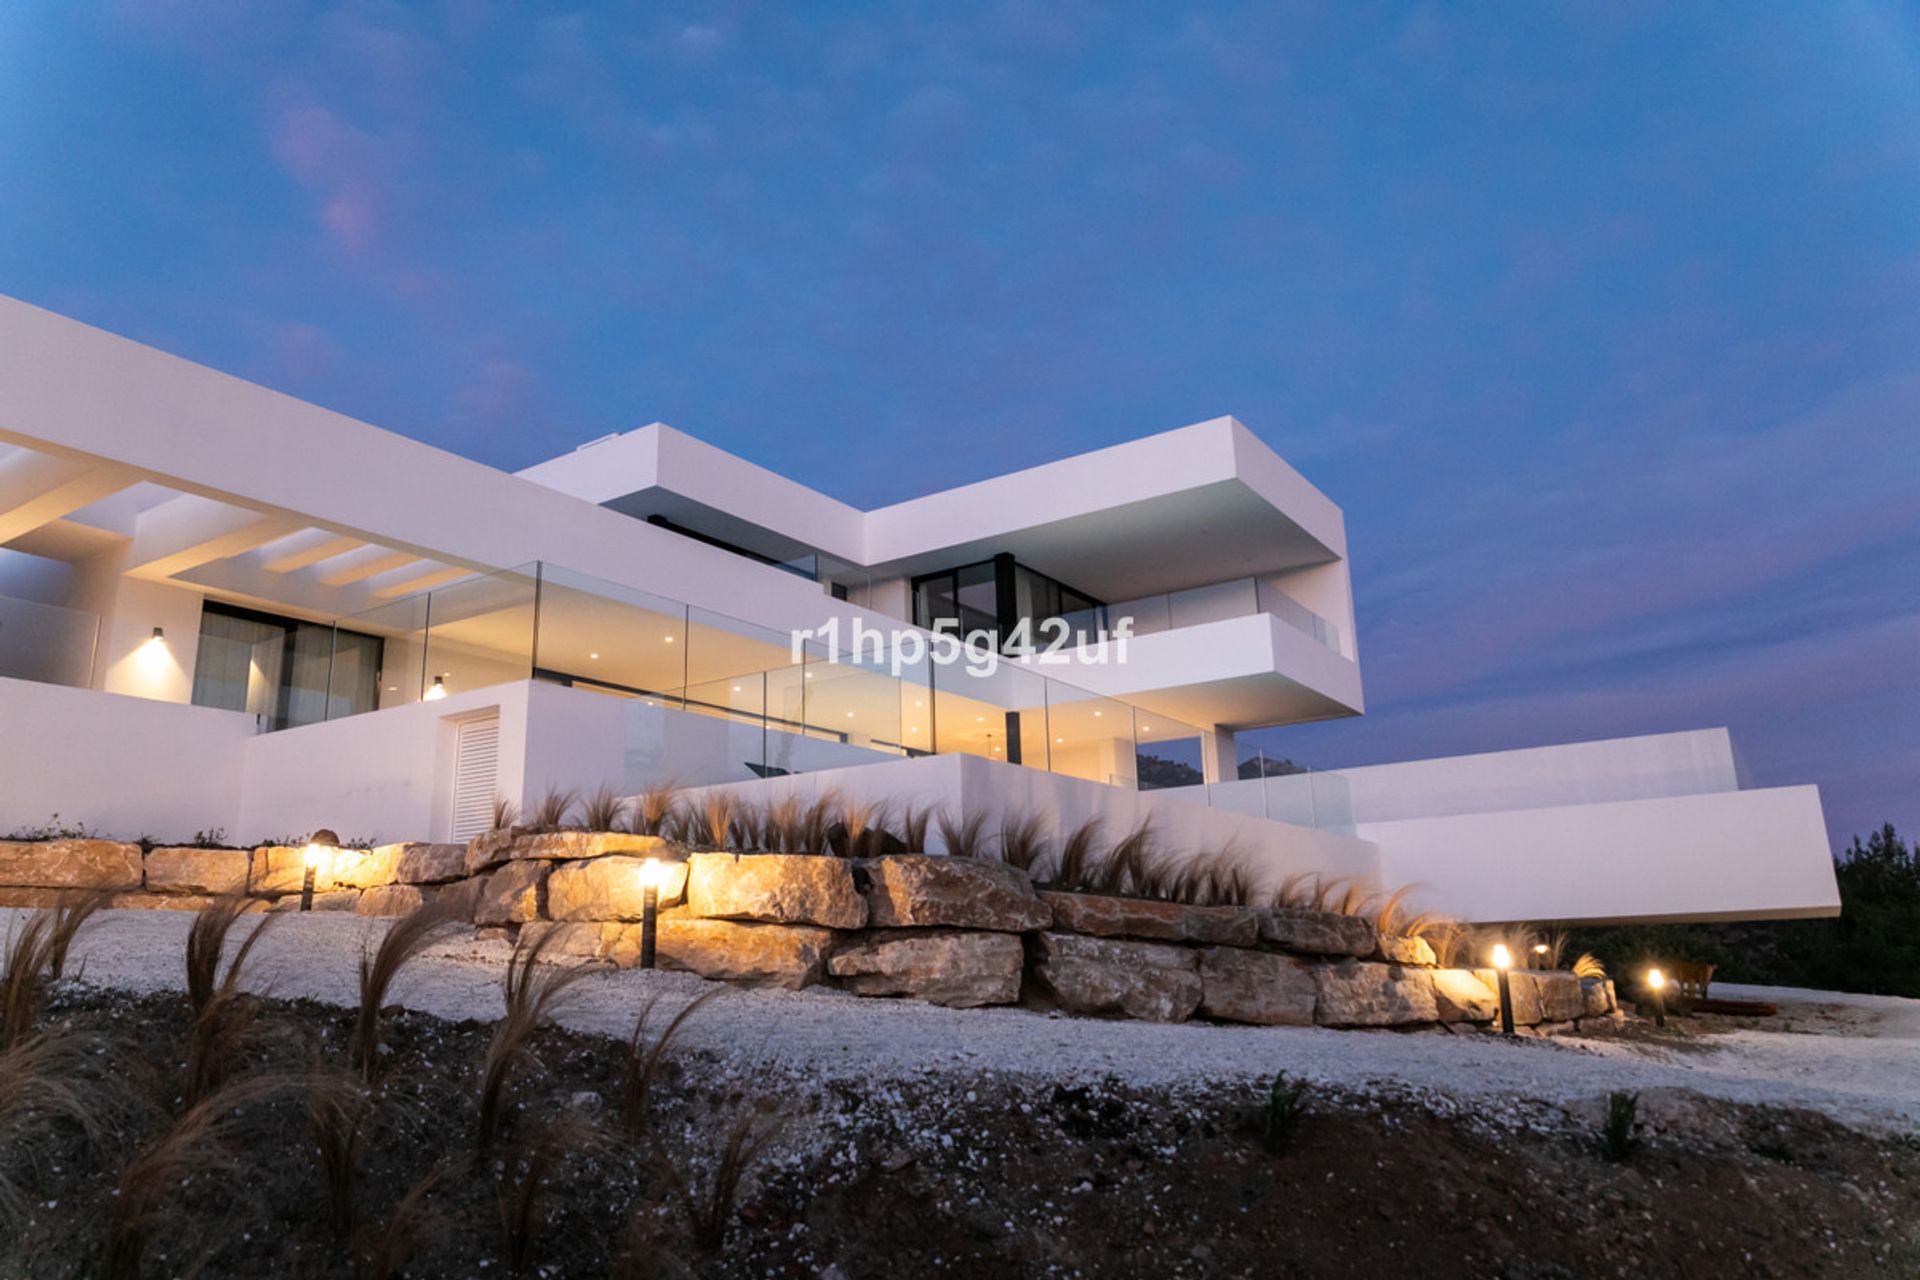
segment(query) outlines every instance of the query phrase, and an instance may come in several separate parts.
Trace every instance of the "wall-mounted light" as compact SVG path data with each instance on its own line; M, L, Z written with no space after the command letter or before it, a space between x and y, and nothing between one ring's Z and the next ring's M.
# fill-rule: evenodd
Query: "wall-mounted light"
M304 871L300 910L304 912L311 911L317 874L322 863L336 851L339 844L339 836L332 829L320 828L313 833L304 849Z
M1510 950L1504 943L1496 943L1492 949L1491 958L1497 973L1497 980L1502 1034L1509 1036L1515 1035L1509 975L1513 962Z
M164 629L160 626L155 626L152 630L150 639L153 641L164 641Z
M424 700L436 700L445 698L448 694L445 684L445 677L441 675L436 675L431 686L424 696Z

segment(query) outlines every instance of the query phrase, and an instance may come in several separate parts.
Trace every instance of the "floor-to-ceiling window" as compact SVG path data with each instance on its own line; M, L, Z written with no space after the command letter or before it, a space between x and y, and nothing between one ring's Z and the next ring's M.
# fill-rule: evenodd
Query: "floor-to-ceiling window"
M1061 639L1073 644L1090 638L1100 624L1100 601L1005 556L913 578L915 624L933 630L957 631L964 636L981 630L994 634L1000 643L1010 643L1021 621L1027 623L1025 643L1043 649Z
M380 637L209 601L203 605L192 695L193 704L251 713L266 719L274 730L372 710L376 707L382 648Z

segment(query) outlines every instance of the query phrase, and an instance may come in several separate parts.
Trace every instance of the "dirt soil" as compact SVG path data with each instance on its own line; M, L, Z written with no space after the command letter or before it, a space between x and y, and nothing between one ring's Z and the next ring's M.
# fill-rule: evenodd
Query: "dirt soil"
M269 1002L238 1064L245 1076L281 1080L286 1088L242 1109L227 1143L204 1142L190 1172L169 1189L140 1274L213 1276L824 1276L848 1280L928 1273L971 1276L1556 1277L1920 1275L1920 1145L1908 1134L1851 1130L1816 1113L1715 1100L1678 1088L1643 1091L1639 1149L1622 1164L1602 1158L1598 1138L1603 1107L1478 1110L1415 1094L1313 1087L1292 1149L1269 1153L1255 1130L1263 1094L1244 1082L1162 1089L935 1072L867 1084L766 1075L751 1057L698 1046L673 1055L653 1092L650 1137L637 1143L617 1135L623 1043L554 1029L539 1033L537 1060L515 1076L507 1137L488 1157L473 1154L475 1079L493 1027L391 1009L385 1087L357 1160L355 1229L335 1238L304 1116L306 1073L341 1061L352 1014L306 1000ZM58 993L51 1020L107 1039L88 1076L113 1103L97 1146L70 1129L0 1154L26 1196L27 1211L0 1242L0 1277L98 1275L99 1247L120 1169L179 1115L186 1021L184 997L68 986ZM715 1248L695 1238L719 1156L743 1115L774 1136L717 1219L725 1239ZM560 1157L540 1184L520 1270L512 1267L506 1211L544 1133L558 1134ZM435 1168L419 1238L384 1270L372 1250L406 1190Z

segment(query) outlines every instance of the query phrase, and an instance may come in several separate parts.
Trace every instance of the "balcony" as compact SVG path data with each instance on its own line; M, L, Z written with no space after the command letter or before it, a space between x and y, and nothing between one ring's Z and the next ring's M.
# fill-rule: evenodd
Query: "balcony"
M1145 636L1236 618L1265 614L1277 619L1336 653L1345 656L1340 628L1259 578L1247 577L1139 599L1098 606L1064 615L1070 636L1090 638L1104 631L1109 634L1129 619L1133 636Z

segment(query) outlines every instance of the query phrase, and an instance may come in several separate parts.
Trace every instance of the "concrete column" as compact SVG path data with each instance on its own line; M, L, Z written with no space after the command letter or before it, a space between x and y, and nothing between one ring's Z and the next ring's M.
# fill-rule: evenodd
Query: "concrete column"
M1217 728L1202 730L1200 737L1203 776L1206 783L1211 784L1238 780L1237 749L1234 732Z

